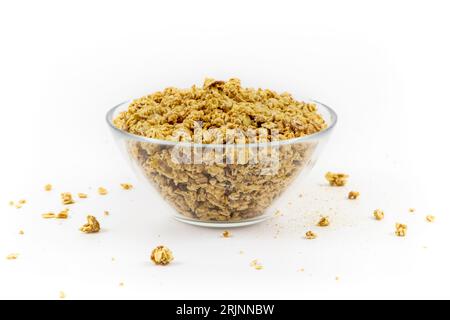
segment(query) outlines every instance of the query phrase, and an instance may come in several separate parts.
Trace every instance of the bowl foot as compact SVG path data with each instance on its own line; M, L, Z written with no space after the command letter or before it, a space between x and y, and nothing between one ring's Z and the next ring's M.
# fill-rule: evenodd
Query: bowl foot
M267 220L270 216L263 216L247 220L239 221L226 221L222 222L216 221L203 221L195 220L178 216L175 216L174 219L181 222L193 225L202 227L217 228L234 228L248 226L256 224Z

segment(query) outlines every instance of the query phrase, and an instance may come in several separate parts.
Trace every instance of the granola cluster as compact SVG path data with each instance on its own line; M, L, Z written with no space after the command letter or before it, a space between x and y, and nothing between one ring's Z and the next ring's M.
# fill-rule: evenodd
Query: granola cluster
M316 142L305 142L283 145L278 148L273 148L268 145L256 147L247 144L254 141L246 135L231 138L227 137L227 130L255 131L256 137L268 141L292 139L316 133L326 128L326 123L317 111L314 104L297 101L288 93L279 94L274 91L241 87L239 79L231 79L227 82L206 79L202 89L194 86L189 89L168 88L133 101L126 110L118 115L114 122L118 128L133 134L162 140L196 142L196 125L201 122L201 147L186 147L185 151L194 158L200 153L201 162L192 162L174 161L173 154L175 146L131 140L127 144L129 153L150 181L168 202L172 204L181 214L191 219L206 221L236 221L249 219L262 215L272 202L311 161L316 146ZM218 154L215 149L207 146L212 143L222 145L226 151ZM230 152L224 147L231 145L240 145ZM244 155L236 162L239 154ZM277 161L274 166L273 158Z
M174 258L172 253L171 250L166 247L161 245L153 249L150 258L153 263L157 265L166 265L170 263Z

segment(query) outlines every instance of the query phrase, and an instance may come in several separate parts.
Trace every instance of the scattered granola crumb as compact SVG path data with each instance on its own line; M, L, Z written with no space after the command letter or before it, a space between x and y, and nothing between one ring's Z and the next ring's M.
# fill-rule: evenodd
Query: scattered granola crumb
M81 199L84 199L88 197L89 196L85 193L78 193L78 197Z
M110 213L108 213L110 212L105 210L104 213L105 216L109 216Z
M61 299L65 299L66 297L66 295L64 291L60 291L59 294L59 298Z
M63 204L66 205L73 204L74 202L73 197L72 199L72 194L69 192L63 192L65 193L61 193L61 199Z
M133 185L128 183L122 183L120 184L123 189L125 190L129 190L133 188Z
M51 219L56 217L56 215L54 213L50 212L42 214L42 218L47 219Z
M330 222L328 218L329 217L323 217L323 215L317 224L317 226L324 227L325 227L329 226Z
M300 272L304 272L306 270L304 268L300 268L299 271Z
M347 182L347 180L349 176L346 174L341 173L337 173L327 172L325 176L331 186L344 186Z
M263 265L256 259L255 259L251 261L250 266L257 270L261 270L263 269Z
M120 282L119 285L120 287L124 287L124 282Z
M18 258L19 254L17 253L13 253L9 254L6 258L8 260L16 260Z
M431 223L435 222L436 219L435 216L431 215L427 215L426 218L427 221Z
M356 200L358 197L359 199L360 193L356 191L350 191L348 195L348 199L352 200Z
M399 237L405 237L406 235L407 230L407 226L406 224L396 223L396 229L395 234Z
M14 206L14 201L10 201L7 203L11 206Z
M19 235L24 235L24 231L23 230L19 230Z
M174 258L172 252L167 247L160 245L153 249L151 253L151 261L152 261L157 265L166 265L170 263Z
M229 230L224 230L226 231L223 231L222 235L224 238L228 238L232 236L231 232L227 231Z
M245 251L241 250L240 249L239 254L243 255L245 253L243 252Z
M116 261L116 259L117 258L113 257L112 256L111 261L115 262L113 261Z
M83 225L80 229L81 232L88 233L96 233L100 231L100 225L96 218L94 216L90 215L88 215L87 218L87 223Z
M101 195L106 195L108 193L107 189L103 187L99 187L98 189L98 193Z
M21 201L20 199L16 205L15 203L15 207L18 209L22 208L23 205L26 204L27 201L23 199L21 199Z
M379 221L384 219L384 212L380 209L376 209L373 213L373 214L375 218L375 219Z
M305 237L306 239L311 240L316 239L317 237L317 236L314 232L310 231L308 231L307 233L306 231Z
M417 210L414 208L409 208L409 212L412 213L413 213Z
M51 191L52 189L52 185L51 184L48 184L44 185L44 190L47 191Z
M340 279L340 277L336 276L335 279L337 281L341 280Z
M68 218L68 214L69 208L66 208L64 209L57 214L56 217L58 219L66 219Z

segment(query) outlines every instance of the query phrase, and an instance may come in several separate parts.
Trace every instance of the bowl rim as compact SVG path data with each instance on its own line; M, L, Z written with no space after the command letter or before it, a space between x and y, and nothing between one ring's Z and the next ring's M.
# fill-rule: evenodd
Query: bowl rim
M325 104L313 99L300 99L299 101L311 102L319 105L325 109L328 113L331 121L325 129L310 135L290 139L264 142L237 144L205 144L189 142L182 142L165 140L146 137L130 133L115 126L113 122L113 117L117 109L125 105L131 103L134 99L130 99L122 102L111 108L106 114L106 122L113 131L133 140L155 144L169 146L207 148L222 148L226 146L235 148L238 147L243 147L247 148L252 147L265 147L280 146L312 141L324 137L330 133L337 123L338 117L336 112L331 108Z

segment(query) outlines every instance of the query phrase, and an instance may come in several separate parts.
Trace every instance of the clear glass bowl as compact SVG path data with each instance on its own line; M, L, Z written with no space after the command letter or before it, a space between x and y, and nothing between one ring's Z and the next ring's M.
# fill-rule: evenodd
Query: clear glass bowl
M118 114L128 108L130 101L119 104L107 112L107 122L120 149L136 172L141 177L150 185L148 203L149 213L152 213L154 201L166 201L167 212L174 216L177 220L191 224L212 227L229 227L249 225L263 221L276 211L277 203L290 198L289 194L298 196L300 190L298 186L306 174L314 165L322 149L329 137L337 121L337 115L332 109L321 103L313 100L299 99L303 101L316 104L318 112L328 124L326 129L314 134L293 139L245 144L205 144L159 140L131 134L116 127L112 122Z

